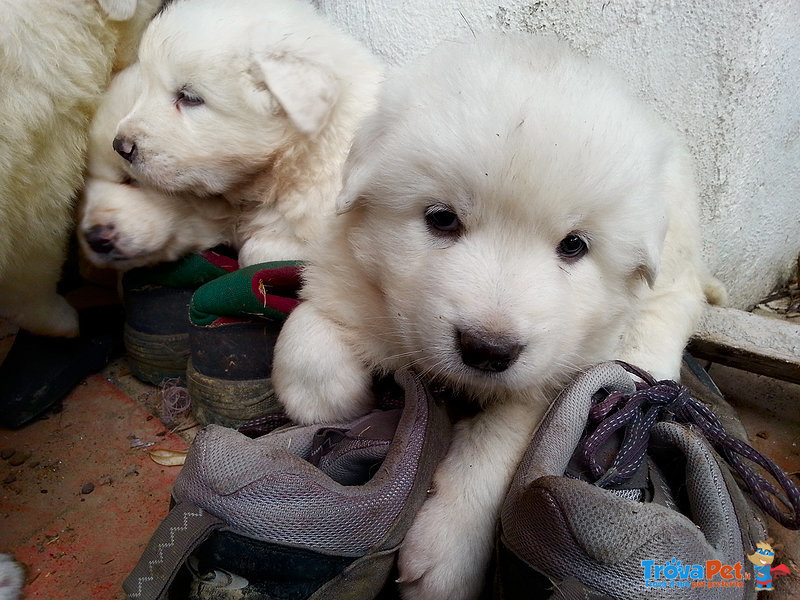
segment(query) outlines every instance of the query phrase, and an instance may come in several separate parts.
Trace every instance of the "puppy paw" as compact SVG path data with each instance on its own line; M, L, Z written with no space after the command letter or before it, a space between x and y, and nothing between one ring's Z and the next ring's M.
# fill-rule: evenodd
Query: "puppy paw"
M75 337L79 335L79 321L77 311L60 295L53 294L31 299L28 305L10 312L12 318L20 327L29 331L34 334L57 337Z
M45 327L45 333L55 336L66 337L75 337L79 335L79 321L77 312L62 296L56 296L53 300L52 311L49 316L49 321Z
M401 547L398 560L399 576L397 580L403 600L472 600L480 596L485 566L483 540L473 538L469 531L461 529L467 524L457 516L458 510L447 506L445 502L433 497L426 502L418 514Z
M306 301L296 308L285 323L275 347L272 375L272 379L276 392L288 415L297 423L332 422L351 419L369 411L372 404L370 372L342 338L336 325L319 313L311 301Z

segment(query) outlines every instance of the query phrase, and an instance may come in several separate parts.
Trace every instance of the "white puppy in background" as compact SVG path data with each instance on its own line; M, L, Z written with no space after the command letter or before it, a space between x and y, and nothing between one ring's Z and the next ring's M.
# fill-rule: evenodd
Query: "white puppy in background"
M189 194L167 194L139 184L132 179L128 163L112 147L118 122L128 113L141 89L141 80L137 63L114 77L99 106L90 128L86 178L78 215L77 236L82 250L92 263L100 267L109 267L121 270L175 260L189 253L204 250L223 243L238 247L235 228L238 211L224 199L216 196L200 197Z
M658 377L677 378L683 349L705 302L704 286L717 295L722 289L701 264L695 187L688 155L671 131L624 89L610 70L551 38L494 34L461 43L448 43L389 79L377 110L360 130L347 163L335 228L305 271L304 301L287 320L276 347L272 381L291 418L302 423L350 418L369 410L370 374L410 365L428 377L461 391L482 409L457 424L451 448L436 474L434 489L406 537L399 557L399 579L404 598L439 600L477 598L492 546L496 514L516 465L548 405L568 380L593 363L620 358L642 366Z
M89 121L114 68L122 67L135 52L141 32L158 7L161 0L38 0L34 2L0 0L0 114L3 120L0 129L0 315L35 333L70 337L78 334L78 314L56 291L73 221L74 203L82 182Z
M246 265L269 260L306 258L308 241L319 238L334 208L336 196L341 187L341 169L359 121L373 108L382 70L365 48L324 21L309 4L298 0L196 0L172 2L156 17L143 36L139 54L143 82L140 95L130 113L120 122L114 147L129 162L132 176L143 184L176 194L221 195L241 210L237 230L241 238L240 264Z

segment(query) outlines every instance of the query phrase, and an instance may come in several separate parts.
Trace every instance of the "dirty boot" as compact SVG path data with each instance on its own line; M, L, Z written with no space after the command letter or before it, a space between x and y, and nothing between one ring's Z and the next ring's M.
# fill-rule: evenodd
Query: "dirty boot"
M130 370L135 377L149 383L158 384L167 379L185 379L189 348L189 307L192 295L199 286L238 268L235 260L214 249L200 254L192 254L174 262L132 270L124 274L122 282L125 311L124 341Z
M195 418L203 425L211 423L236 427L254 418L279 410L271 381L272 358L274 345L281 327L287 315L299 302L297 295L300 285L300 263L283 261L253 265L221 277L199 288L191 300L189 337L190 343L190 358L187 370L188 387Z

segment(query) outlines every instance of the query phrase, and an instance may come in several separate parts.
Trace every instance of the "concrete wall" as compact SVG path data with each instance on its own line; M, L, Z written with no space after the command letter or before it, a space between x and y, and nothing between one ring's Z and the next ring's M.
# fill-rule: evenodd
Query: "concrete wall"
M585 53L600 56L623 71L636 91L683 134L696 159L705 240L704 249L709 267L728 285L732 306L746 309L789 276L800 251L800 4L797 0L521 0L361 0L315 0L315 4L335 22L368 45L389 64L402 64L446 38L458 38L483 29L555 32Z

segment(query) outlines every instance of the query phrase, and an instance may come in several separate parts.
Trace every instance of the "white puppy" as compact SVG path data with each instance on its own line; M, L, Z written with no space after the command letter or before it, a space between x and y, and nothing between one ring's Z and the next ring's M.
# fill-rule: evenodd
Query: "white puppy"
M94 265L123 270L177 259L186 254L226 243L235 247L237 243L235 228L238 211L225 200L217 196L199 197L189 194L167 194L139 184L133 180L128 163L112 147L118 122L128 113L141 89L138 63L134 64L114 77L99 106L90 128L86 178L79 210L77 236L83 252Z
M287 320L276 346L273 382L290 416L301 423L348 418L368 410L370 374L410 365L429 377L463 392L482 408L475 416L458 422L451 448L436 474L434 491L417 517L400 551L399 568L404 597L441 600L477 598L489 556L497 511L517 463L544 411L567 380L593 363L618 358L634 362L661 377L677 378L683 348L704 305L704 283L714 284L701 264L692 170L686 153L670 131L623 89L616 77L595 61L579 56L552 38L494 34L464 43L448 43L389 80L376 113L364 123L348 160L335 230L305 272L304 301Z
M141 93L130 113L120 122L114 146L129 163L135 180L166 191L207 195L219 194L242 209L238 230L243 242L239 263L246 265L268 260L305 258L307 242L320 236L333 209L341 183L341 169L359 121L373 106L382 70L363 47L325 22L311 6L298 0L196 0L172 2L155 18L143 36L139 54L143 81Z
M135 50L143 27L158 7L159 0L38 0L34 2L0 0L0 114L3 120L0 129L0 314L34 333L69 336L78 334L77 313L56 291L73 219L74 202L82 181L89 121L114 68L124 64Z

